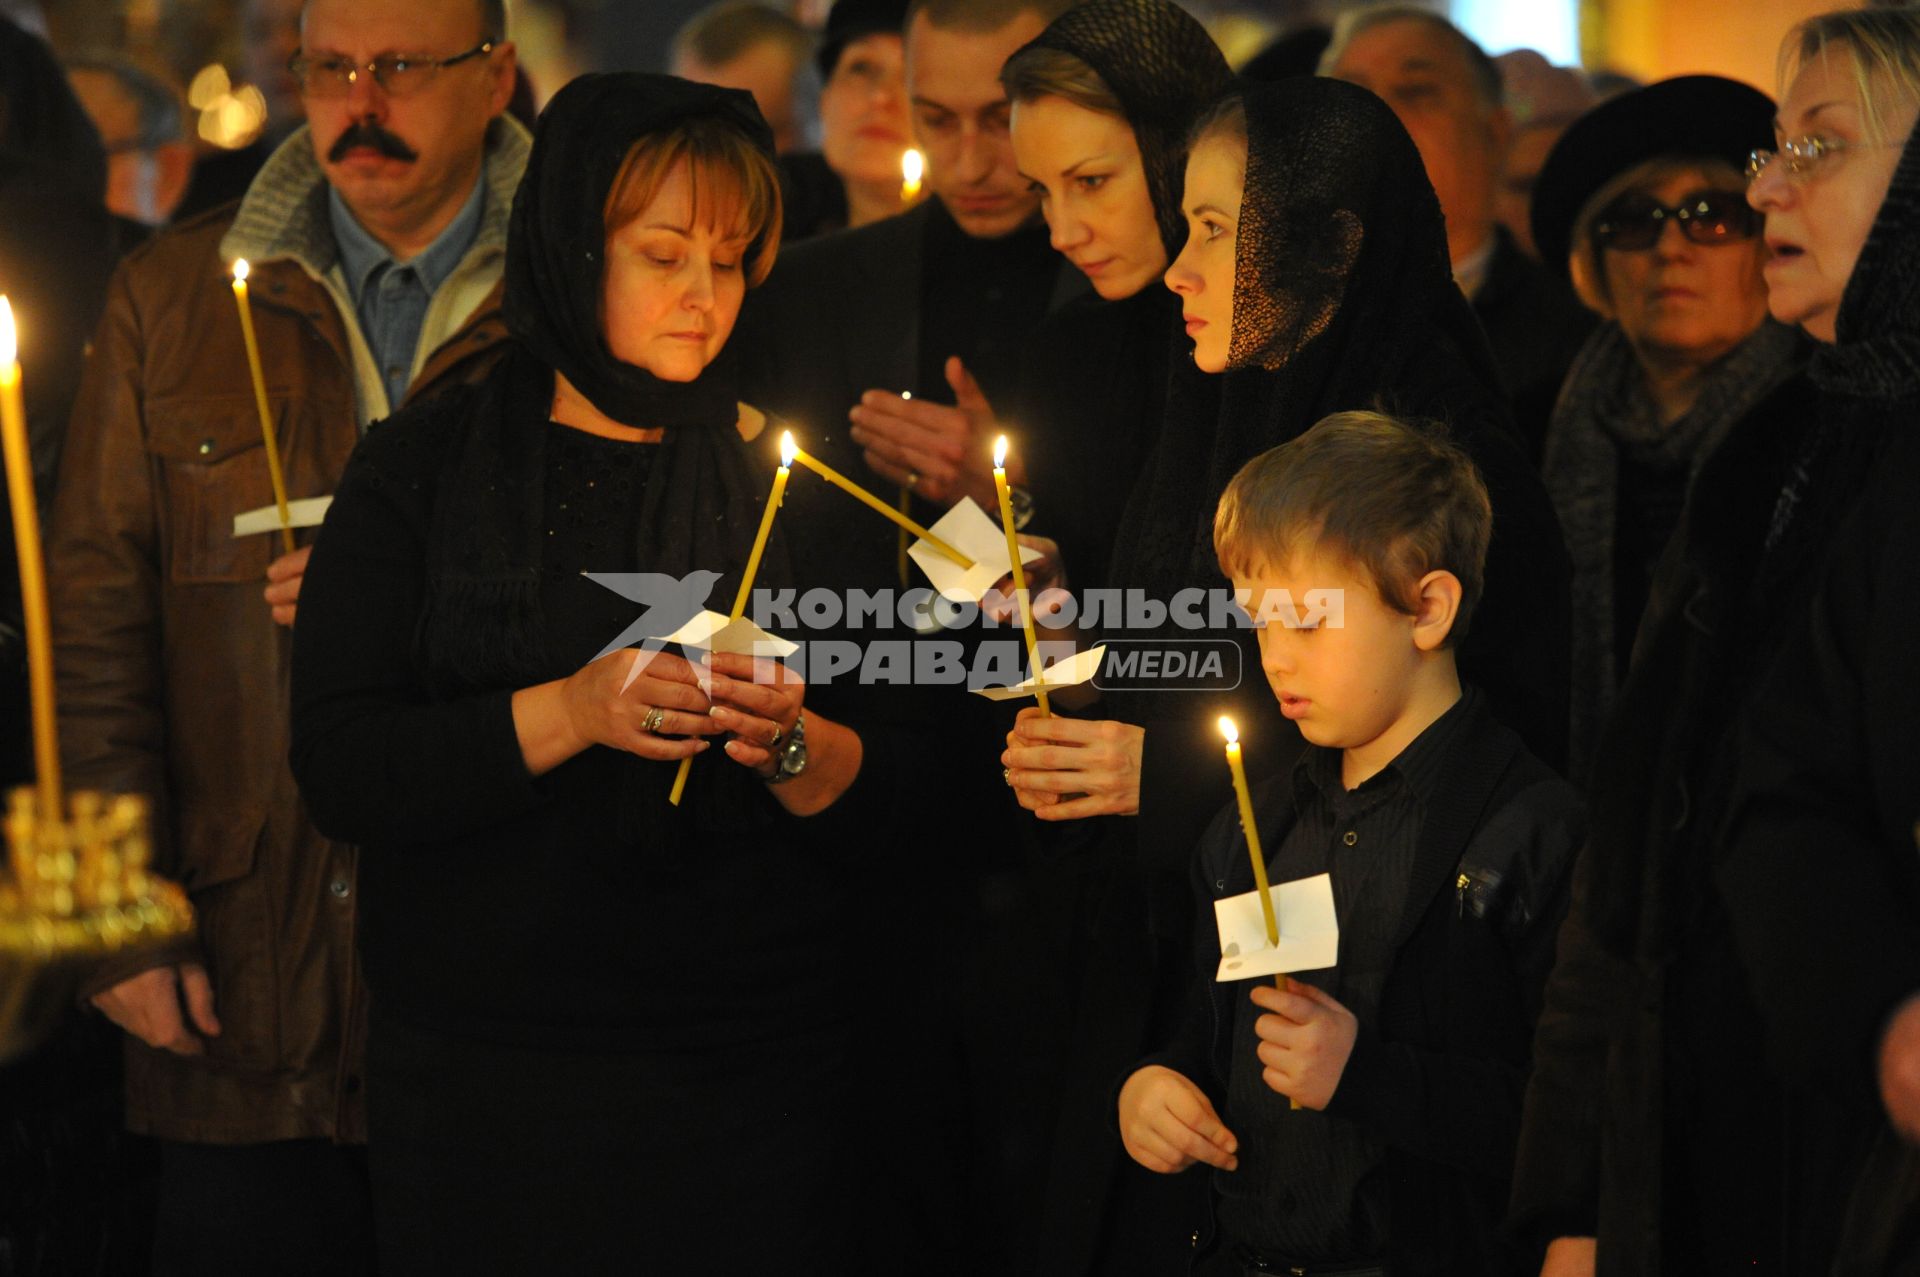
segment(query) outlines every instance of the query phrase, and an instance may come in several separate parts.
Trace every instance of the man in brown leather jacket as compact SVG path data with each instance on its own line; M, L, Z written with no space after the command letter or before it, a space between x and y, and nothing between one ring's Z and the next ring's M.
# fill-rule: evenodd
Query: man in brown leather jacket
M288 768L288 672L299 585L315 529L299 531L300 549L282 555L279 530L236 537L233 516L274 502L229 270L235 258L250 261L252 308L288 494L294 500L330 494L359 436L404 401L479 376L504 340L499 288L508 215L530 143L524 129L503 115L516 65L500 0L309 0L296 67L310 121L273 154L240 203L183 223L130 257L115 278L82 382L53 503L49 542L64 762L74 786L151 796L159 867L185 884L200 915L197 941L168 956L100 970L87 989L94 1005L127 1030L128 1125L162 1141L156 1272L354 1272L370 1270L360 1058L365 1007L354 955L355 849L327 841L310 826Z

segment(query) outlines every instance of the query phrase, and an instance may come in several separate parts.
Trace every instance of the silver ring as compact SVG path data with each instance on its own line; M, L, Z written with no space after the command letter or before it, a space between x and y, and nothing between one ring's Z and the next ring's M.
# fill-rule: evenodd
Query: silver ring
M776 723L773 727L767 747L770 750L779 748L785 735L784 730Z
M656 706L649 710L642 723L642 730L648 733L657 733L668 711L664 707Z

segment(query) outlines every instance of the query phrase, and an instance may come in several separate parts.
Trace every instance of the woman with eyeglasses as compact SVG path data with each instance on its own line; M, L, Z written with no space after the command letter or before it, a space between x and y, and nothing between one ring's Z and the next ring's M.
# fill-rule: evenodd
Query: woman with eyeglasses
M1578 120L1554 147L1539 175L1532 218L1545 263L1569 276L1583 301L1608 320L1588 340L1569 373L1545 438L1542 473L1560 518L1573 568L1572 690L1569 711L1569 775L1585 778L1599 732L1626 669L1660 556L1677 525L1688 488L1707 456L1752 415L1781 411L1780 389L1805 365L1805 339L1768 316L1760 216L1746 203L1743 168L1751 151L1769 141L1773 103L1755 89L1718 76L1689 76L1661 82L1613 99Z
M1920 393L1920 159L1909 140L1920 105L1920 12L1871 9L1814 17L1788 36L1785 65L1793 72L1773 126L1778 141L1752 158L1749 202L1764 214L1769 310L1815 340L1806 376L1781 383L1779 410L1748 415L1701 464L1650 595L1630 669L1597 745L1590 783L1593 819L1536 1038L1515 1182L1514 1223L1544 1254L1543 1274L1883 1273L1916 1271L1873 1248L1901 1231L1913 1238L1916 1168L1887 1131L1874 1086L1875 1052L1901 999L1920 987L1920 871L1913 854L1917 794L1910 754L1874 752L1919 721L1912 662L1917 549L1912 531ZM1886 1179L1861 1175L1874 1142L1895 1155ZM1861 1263L1840 1262L1844 1230L1865 1235ZM1676 110L1657 125L1667 134L1687 126Z

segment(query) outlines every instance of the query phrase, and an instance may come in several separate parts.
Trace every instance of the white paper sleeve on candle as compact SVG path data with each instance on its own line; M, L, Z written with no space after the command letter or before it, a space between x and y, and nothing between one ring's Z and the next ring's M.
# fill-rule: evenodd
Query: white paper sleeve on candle
M237 538L262 533L278 531L281 527L277 504L270 504L235 516L233 522L233 536ZM316 527L321 525L333 499L330 495L292 501L288 502L289 526L293 528Z
M1045 672L1045 686L1049 692L1087 682L1097 674L1106 649L1103 643L1047 668ZM1015 686L974 689L976 693L994 701L1003 701L1036 695L1039 684L1035 679L1031 678Z
M798 651L798 645L766 631L746 617L730 621L726 614L704 610L672 633L661 637L661 641L718 653L783 659Z
M1324 874L1272 886L1269 893L1277 915L1280 938L1277 948L1268 946L1263 913L1255 891L1215 901L1216 922L1222 954L1216 977L1217 982L1229 982L1336 966L1338 951L1338 928L1330 875Z
M970 498L964 497L927 530L975 562L972 569L963 569L924 540L916 540L907 552L936 590L956 603L979 603L996 584L1012 572L1004 531L998 521L990 517ZM1020 553L1023 565L1043 557L1039 551L1023 546Z

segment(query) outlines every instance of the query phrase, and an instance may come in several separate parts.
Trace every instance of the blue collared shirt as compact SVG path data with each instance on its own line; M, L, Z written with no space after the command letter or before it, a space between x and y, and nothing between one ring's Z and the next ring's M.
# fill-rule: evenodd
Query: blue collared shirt
M471 248L480 230L485 206L485 174L481 174L461 211L428 248L405 263L396 261L391 252L360 225L335 189L329 189L329 216L343 271L362 331L378 367L391 409L396 409L405 395L426 314L433 296Z

